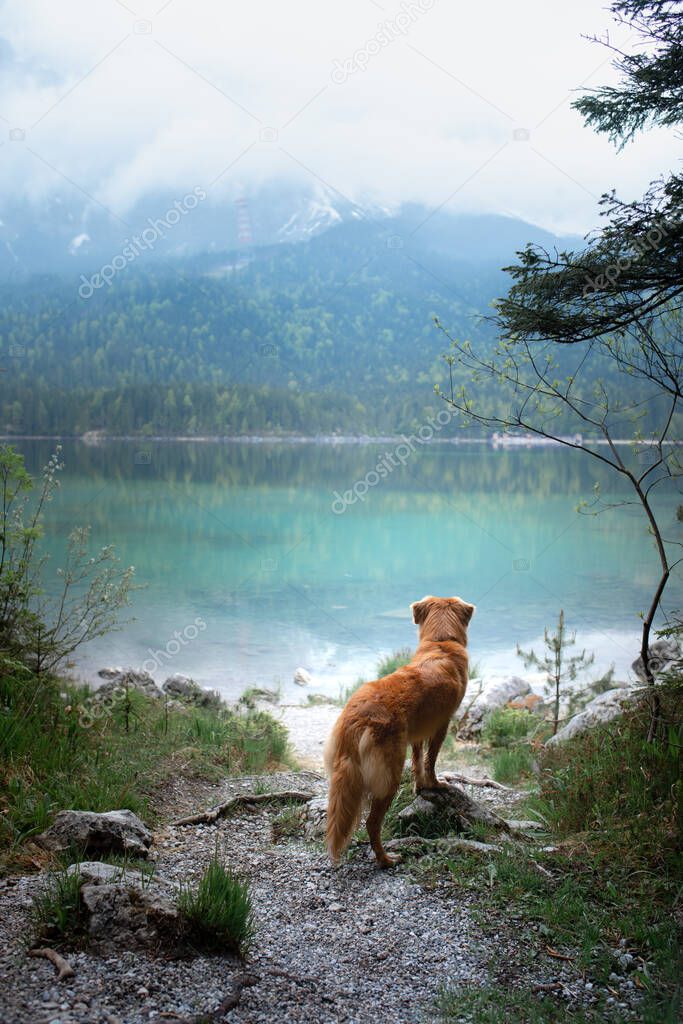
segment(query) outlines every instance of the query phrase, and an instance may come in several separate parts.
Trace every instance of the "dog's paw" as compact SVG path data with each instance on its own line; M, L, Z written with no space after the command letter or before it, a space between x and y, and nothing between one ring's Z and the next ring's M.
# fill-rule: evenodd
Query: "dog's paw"
M385 854L384 858L378 861L379 867L383 870L391 868L401 863L403 858L400 854L391 855Z
M435 778L434 780L430 780L422 787L420 791L450 790L452 787L448 782Z

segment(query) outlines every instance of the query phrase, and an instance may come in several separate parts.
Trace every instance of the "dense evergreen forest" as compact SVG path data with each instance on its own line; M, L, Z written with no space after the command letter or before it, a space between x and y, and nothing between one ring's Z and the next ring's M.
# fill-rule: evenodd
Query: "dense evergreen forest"
M195 435L387 433L414 430L441 407L432 387L447 380L447 368L440 357L449 344L432 322L436 314L454 336L495 342L494 330L485 318L494 299L506 291L507 279L493 260L468 261L449 257L442 246L429 249L405 246L382 225L345 224L306 243L265 247L245 255L227 253L128 267L101 289L84 288L85 277L42 276L0 285L0 360L4 371L0 408L0 424L4 433L77 435L98 430L110 435ZM444 436L459 429L453 422L444 429ZM567 373L575 356L567 352Z

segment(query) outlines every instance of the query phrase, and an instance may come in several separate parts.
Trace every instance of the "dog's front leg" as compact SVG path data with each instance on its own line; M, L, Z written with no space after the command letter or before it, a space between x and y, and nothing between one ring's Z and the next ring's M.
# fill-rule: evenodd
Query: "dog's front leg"
M435 766L438 755L447 733L449 724L448 721L429 739L428 749L426 757L425 772L426 778L424 788L432 789L445 787L446 783L441 783L437 780L435 772Z
M412 743L412 769L414 781L414 788L416 793L427 786L425 775L423 751L423 746L422 742Z

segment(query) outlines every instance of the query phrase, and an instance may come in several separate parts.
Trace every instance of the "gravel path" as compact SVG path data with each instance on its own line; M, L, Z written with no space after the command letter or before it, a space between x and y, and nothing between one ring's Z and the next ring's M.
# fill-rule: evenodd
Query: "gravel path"
M213 1011L245 970L257 979L224 1019L237 1022L364 1022L378 1016L387 1024L437 1020L432 1002L442 983L481 980L489 949L467 906L421 889L402 872L381 872L363 855L334 871L320 849L300 841L272 842L272 821L279 807L260 808L208 825L162 828L155 837L159 875L178 883L199 874L219 844L229 864L249 878L258 925L253 951L246 966L229 957L203 957L170 961L134 952L104 959L85 953L68 954L76 976L56 985L51 964L26 957L23 944L32 895L40 883L36 875L0 882L0 1021L5 1024L139 1024L150 1021L192 1020L195 1015ZM294 786L324 793L324 783L311 773L285 773L266 777L259 783L274 791ZM254 791L255 779L229 780L210 797L224 799L239 791Z

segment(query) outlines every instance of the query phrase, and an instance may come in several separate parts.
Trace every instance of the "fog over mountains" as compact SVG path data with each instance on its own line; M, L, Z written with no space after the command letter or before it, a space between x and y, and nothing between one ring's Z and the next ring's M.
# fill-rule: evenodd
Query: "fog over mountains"
M579 236L563 238L514 218L499 215L454 213L413 203L393 207L354 203L328 188L306 189L271 185L234 199L218 201L199 190L190 210L184 196L159 192L138 203L122 218L72 190L53 194L39 202L6 199L0 206L0 274L6 279L23 279L34 273L53 273L67 276L94 271L113 260L134 238L142 236L139 255L140 265L169 259L183 262L202 254L237 253L251 256L261 248L303 242L330 232L330 241L343 238L345 245L362 244L373 235L389 249L435 254L465 263L503 265L513 261L515 251L531 240L549 247L580 246Z

